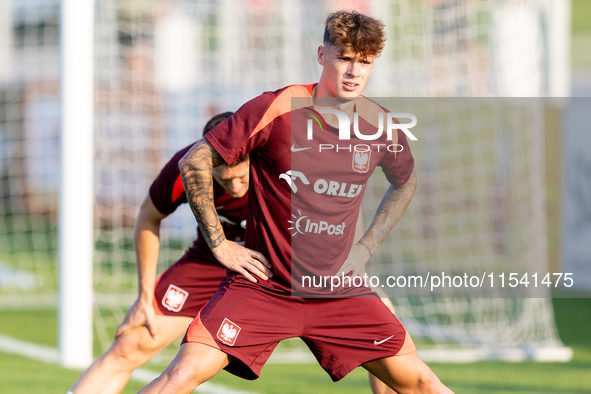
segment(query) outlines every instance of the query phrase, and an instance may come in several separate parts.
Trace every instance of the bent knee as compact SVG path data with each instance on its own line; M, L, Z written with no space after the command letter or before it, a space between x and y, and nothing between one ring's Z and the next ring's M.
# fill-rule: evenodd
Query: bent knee
M442 393L443 385L436 375L429 369L420 372L417 377L414 390L411 392L415 393L436 394Z
M198 365L189 360L182 360L182 361L175 363L171 371L169 371L170 379L174 386L179 387L196 387L203 383L203 382L207 380L199 370Z
M151 346L148 340L142 340L136 332L131 331L122 334L122 335L116 338L109 352L111 357L115 359L116 362L123 364L130 364L135 366L137 364L142 365L150 359L159 349L155 346Z

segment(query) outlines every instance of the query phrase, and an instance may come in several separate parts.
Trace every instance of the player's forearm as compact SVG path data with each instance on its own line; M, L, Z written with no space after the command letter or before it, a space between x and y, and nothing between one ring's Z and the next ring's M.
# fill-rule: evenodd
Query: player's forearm
M359 242L365 246L371 255L373 255L381 242L397 223L409 204L414 194L416 188L417 178L414 170L408 181L403 185L399 187L390 186L384 196L369 228Z
M161 218L155 217L146 211L144 202L136 220L134 231L134 241L139 283L138 298L151 302L153 294L155 283L160 242L159 241L159 234Z
M205 139L202 139L191 148L187 153L179 162L179 167L188 201L205 241L212 250L219 245L226 239L214 205L213 188L213 179L212 172L213 168L224 163L220 156Z

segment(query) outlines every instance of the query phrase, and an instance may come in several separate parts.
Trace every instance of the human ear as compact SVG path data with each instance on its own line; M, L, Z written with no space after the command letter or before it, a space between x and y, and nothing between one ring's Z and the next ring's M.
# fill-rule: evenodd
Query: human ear
M317 58L319 64L323 66L324 66L325 53L325 49L322 45L318 47L318 51Z

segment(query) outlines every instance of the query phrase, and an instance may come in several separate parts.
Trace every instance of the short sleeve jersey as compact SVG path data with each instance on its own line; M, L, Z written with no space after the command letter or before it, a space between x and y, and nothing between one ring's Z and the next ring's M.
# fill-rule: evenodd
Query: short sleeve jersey
M163 168L150 187L149 192L151 199L158 211L165 215L171 214L182 204L187 203L187 200L178 165L179 160L185 155L192 145L177 152ZM220 184L214 180L214 203L225 233L226 238L233 241L239 242L244 240L244 221L246 217L247 196L237 199L230 196ZM187 253L202 256L206 255L211 258L206 262L213 263L217 262L198 228L197 230L197 238Z
M346 259L351 247L361 202L367 181L376 166L381 166L390 184L399 186L407 182L413 170L414 161L404 134L398 130L390 142L385 133L370 143L357 137L351 124L350 139L339 141L339 131L326 123L312 105L312 93L314 85L293 85L274 92L266 92L242 106L236 113L213 129L205 138L228 164L250 153L250 182L245 245L264 254L272 262L274 277L260 285L291 288L292 267L294 275L331 275L336 273ZM357 127L367 135L377 134L377 121L368 121L360 114ZM310 106L292 109L292 98L309 98ZM367 100L365 113L375 115L384 109Z

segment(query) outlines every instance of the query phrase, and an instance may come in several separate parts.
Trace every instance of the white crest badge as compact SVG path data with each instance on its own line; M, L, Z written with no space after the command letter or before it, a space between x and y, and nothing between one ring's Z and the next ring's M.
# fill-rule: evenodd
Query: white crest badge
M353 158L352 167L354 171L361 173L367 173L369 169L371 150L366 151L353 151Z
M175 312L179 312L182 308L189 294L188 292L172 284L170 284L165 295L162 300L162 305L169 310Z
M230 346L234 345L237 337L241 329L240 327L225 317L217 333L217 338L224 343Z

